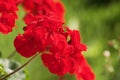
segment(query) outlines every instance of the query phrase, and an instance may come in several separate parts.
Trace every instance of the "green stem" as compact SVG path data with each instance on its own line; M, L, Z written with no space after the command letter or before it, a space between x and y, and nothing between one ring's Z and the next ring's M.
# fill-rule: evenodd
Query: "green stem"
M7 58L10 59L15 55L16 51L15 49Z
M7 75L0 78L0 80L4 80L17 72L23 68L33 60L38 54L37 54L34 56L21 66L12 72Z

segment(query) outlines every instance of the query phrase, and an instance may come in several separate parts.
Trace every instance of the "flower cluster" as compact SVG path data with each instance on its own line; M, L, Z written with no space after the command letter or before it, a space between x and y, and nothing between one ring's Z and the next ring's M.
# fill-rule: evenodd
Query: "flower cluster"
M7 34L12 31L12 29L15 25L15 19L17 18L16 11L18 10L16 5L16 1L14 0L0 0L0 32L4 34Z
M21 55L27 58L34 56L37 52L41 53L41 56L40 56L44 64L49 70L50 72L55 74L59 76L62 76L68 73L71 74L75 74L77 80L94 80L95 78L94 74L91 69L84 56L83 57L82 51L86 51L86 47L85 45L81 43L80 34L78 30L72 30L68 28L68 27L64 25L64 14L65 12L64 7L61 1L59 0L13 0L0 0L0 32L7 34L7 33L12 31L12 29L15 25L15 20L17 17L16 13L17 9L16 5L21 4L22 4L26 12L26 16L24 18L26 25L23 30L24 30L24 33L17 36L14 41L14 45L16 49L20 54Z
M53 14L62 19L63 19L65 10L64 11L64 7L61 1L57 0L23 0L23 3L22 3L26 11L29 13L36 14L34 15L41 14L47 14L52 12L52 14Z

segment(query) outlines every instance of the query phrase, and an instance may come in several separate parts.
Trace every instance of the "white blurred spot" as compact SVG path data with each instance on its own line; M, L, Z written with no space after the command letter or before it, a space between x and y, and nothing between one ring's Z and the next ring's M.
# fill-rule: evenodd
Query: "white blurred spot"
M110 55L110 51L109 50L105 50L103 54L105 57L109 57Z

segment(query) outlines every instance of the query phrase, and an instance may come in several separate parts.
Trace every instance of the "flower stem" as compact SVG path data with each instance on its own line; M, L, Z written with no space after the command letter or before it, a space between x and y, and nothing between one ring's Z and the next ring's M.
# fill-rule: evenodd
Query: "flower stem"
M15 55L16 51L15 49L7 58L10 59Z
M7 75L0 78L0 80L5 80L6 79L17 72L23 68L33 60L38 54L35 55L25 63L21 66L12 72Z

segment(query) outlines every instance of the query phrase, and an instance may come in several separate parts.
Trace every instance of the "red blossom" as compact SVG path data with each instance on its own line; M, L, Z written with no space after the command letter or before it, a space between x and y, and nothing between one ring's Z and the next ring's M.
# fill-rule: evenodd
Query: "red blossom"
M15 0L0 0L0 32L4 34L7 34L12 31L12 29L15 25L15 20L17 17L16 13L17 9L16 5Z
M19 4L23 3L24 0L16 0L16 5L20 5Z
M79 79L86 80L95 80L95 76L90 66L87 62L84 56L82 54L79 59L79 61L78 70L75 71L76 77L77 80L81 80Z
M54 15L50 14L46 15L41 14L37 15L34 15L30 14L26 16L25 19L24 19L27 25L25 28L25 30L32 29L39 27L43 27L44 28L48 31L58 31L58 29L62 27L63 23L61 20Z
M33 36L32 32L27 32L23 35L19 35L15 38L14 45L15 46L17 51L23 56L26 57L30 57L34 55L34 53L35 55L37 51L35 41L34 34Z
M51 0L24 0L23 3L24 8L25 8L28 13L32 13L36 15L38 14L42 14L47 15L45 14L51 13L59 17L60 18L62 19L60 20L64 20L64 14L65 12L64 7L62 3L63 2Z
M39 52L44 51L45 47L47 49L46 47L49 42L50 42L49 39L50 41L49 37L50 38L49 36L53 33L58 31L59 29L60 28L61 28L63 23L60 21L54 18L44 15L40 14L41 15L37 15L35 16L29 15L25 18L26 22L28 25L24 28L25 32L23 35L23 37L26 41L25 42L21 42L22 38L18 38L18 40L16 36L15 42L15 46L18 52L20 52L20 54L21 54L25 57L31 57L33 55L34 55L35 52ZM28 43L27 48L28 49L25 49L23 48L22 52L19 50L21 50L20 48L22 44L26 44L24 43ZM29 47L30 44L34 44L35 47L31 46L33 47L33 49L35 48L35 51L32 52L31 50L30 54L29 51L27 51L31 49L31 47ZM26 35L29 35L29 37L24 36ZM17 44L21 45L17 47ZM28 54L30 55L26 56L26 54ZM32 39L32 43L31 42Z
M69 43L69 44L74 46L75 52L73 53L77 53L82 51L86 51L87 47L83 44L81 42L80 34L78 30L71 30L67 28L68 34L70 37L70 39L68 43Z
M48 54L50 53L45 54L45 53L41 55L41 57L43 61L43 63L44 63L46 67L49 67L47 68L51 71L50 72L58 75L61 76L65 74L69 71L69 61L66 59L61 59L61 60L54 58L56 57L52 55L54 54Z
M15 0L0 0L0 13L5 12L7 12L8 13L17 11L18 9L16 6Z
M43 53L41 57L43 62L44 63L47 68L48 66L48 70L49 69L51 73L58 74L56 75L62 76L69 72L71 67L69 66L71 66L69 58L69 55L73 50L72 46L68 45L64 36L60 34L56 33L52 33L54 34L51 34L49 38L51 39L49 39L50 41L48 45L49 47L48 51L49 49L49 53Z
M66 47L67 43L65 37L63 35L56 33L52 33L54 34L51 34L49 38L51 39L47 39L52 42L49 42L49 44L51 47L50 46L50 51L55 53L57 51L61 51Z
M48 16L40 14L39 16L37 15L35 16L31 15L27 16L25 20L26 20L27 26L24 28L25 32L23 35L26 40L25 42L19 42L21 41L20 37L18 40L15 40L16 46L15 46L18 51L21 55L25 57L29 57L33 56L36 52L43 52L41 56L41 58L44 64L49 70L50 72L58 75L61 76L65 75L66 73L75 74L77 79L79 80L80 79L87 80L89 77L89 80L94 80L94 75L90 67L81 53L81 52L86 50L86 46L85 45L81 43L81 40L79 31L75 30L71 30L66 27L63 27L62 22L58 20L53 17ZM22 49L24 50L19 51L21 46L17 47L17 44L25 44L28 43L27 48ZM25 37L26 32L30 32L28 31L32 31L31 35L30 33L29 36L30 37ZM32 46L31 47L28 45L32 44ZM29 51L33 49L35 50L31 51ZM69 37L69 40L66 39ZM31 38L32 36L32 40ZM86 78L85 76L86 74ZM21 52L22 51L24 52Z
M4 33L2 34L7 34L12 31L12 28L15 27L15 18L17 17L16 14L17 13L9 13L3 12L5 13L1 13L0 18L0 32Z
M34 53L35 55L37 51L38 52L43 51L45 47L44 40L44 34L45 36L43 29L39 29L37 30L33 30L35 31L30 30L26 31L23 35L19 35L15 38L14 43L15 46L17 51L23 56L26 57L30 57L34 55Z
M58 22L57 20L52 22L51 21L53 20L48 18L50 17L46 17L42 15L43 16L37 17L33 17L31 20L31 25L29 22L28 25L25 29L25 33L23 35L25 39L27 41L23 42L19 42L21 41L20 37L18 40L15 40L16 46L15 46L18 51L21 55L25 57L29 57L33 56L36 52L42 52L41 58L44 64L49 70L50 72L59 75L57 76L62 76L66 74L66 73L75 74L77 80L83 79L84 80L94 80L94 75L90 67L81 53L81 52L86 50L86 46L81 43L80 35L79 31L75 30L64 30L64 28L61 23L60 25L56 25L59 23ZM25 44L28 43L27 47L22 50L20 50L20 48L21 44ZM32 32L30 35L29 33L29 37L25 37L24 35L29 31L33 31ZM19 48L18 46L17 48L17 44L20 44ZM70 37L68 41L67 38L69 37ZM29 45L32 44L32 46ZM32 40L31 38L32 36ZM21 52L22 51L24 52Z
M24 20L26 24L25 28L24 26L24 30L25 32L21 35L19 34L15 39L14 44L17 51L23 56L27 58L32 56L38 52L43 53L41 54L41 58L42 60L44 65L48 68L51 73L56 74L59 76L62 76L66 74L66 73L75 74L77 80L95 80L95 76L89 65L84 57L82 53L82 51L86 51L87 48L86 47L82 42L81 44L81 39L80 34L78 30L71 30L67 27L63 26L63 22L64 10L62 3L61 4L60 0L23 0L23 4L26 10L28 10L29 13L25 16Z

